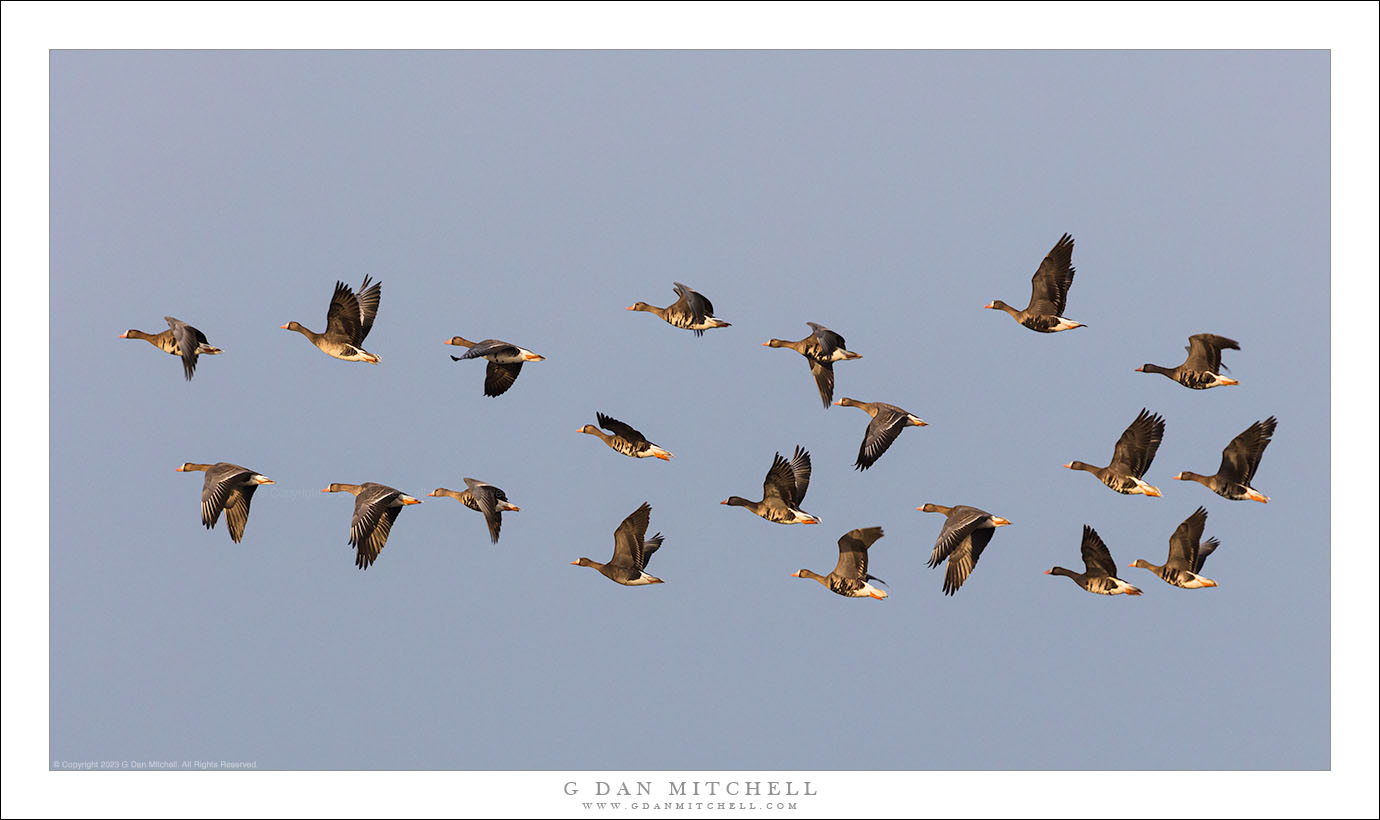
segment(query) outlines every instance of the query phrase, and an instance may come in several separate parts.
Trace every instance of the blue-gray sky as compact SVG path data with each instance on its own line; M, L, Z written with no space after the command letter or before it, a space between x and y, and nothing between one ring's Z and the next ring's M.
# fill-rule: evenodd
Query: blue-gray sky
M1328 55L1307 52L55 53L51 63L51 453L55 499L71 464L104 487L51 517L51 758L256 759L262 768L653 769L1316 769L1329 767L1328 274ZM1043 570L1077 565L1081 525L1096 526L1118 562L1164 559L1169 533L1200 504L1222 546L1208 566L1220 589L1182 592L1137 569L1121 576L1147 590L1139 600L1095 598ZM377 565L359 573L346 543L352 499L319 493L328 482L381 481L419 496L470 475L501 485L521 508L492 547L478 515L442 498L404 510ZM821 409L804 361L760 342L805 335L807 320L830 325L866 358L837 366L837 395L897 404L925 418L865 474L851 468L867 417L852 408ZM384 359L379 367L333 361L278 325L293 319L320 330L333 283L370 274L384 283L380 314L366 346ZM925 562L943 519L913 511L925 502L974 504L1009 518L960 594L947 600ZM1143 406L1167 417L1166 439L1147 477L1164 498L1126 498L1059 466L1072 458L1104 464L1118 435ZM1065 230L1077 239L1068 315L1089 328L1042 336L980 306L997 297L1024 306L1034 266ZM279 482L258 492L243 544L198 524L200 478L172 472L183 461L244 463ZM773 454L799 444L813 452L812 527L779 527L717 502L732 494L756 497ZM1271 414L1281 422L1256 478L1270 505L1229 502L1170 475L1213 471L1230 438ZM609 557L615 525L645 499L667 543L649 567L666 585L624 589L569 561ZM871 569L891 585L887 602L844 600L789 573L832 568L840 533L884 526ZM1134 367L1176 363L1197 331L1240 340L1225 359L1242 386L1196 393ZM500 399L481 396L482 364L449 360L449 336L508 339L545 355ZM173 357L114 336L129 328L160 331L164 313L191 322L227 353L202 360L190 385ZM733 326L698 338L624 306L668 303L673 279L700 289ZM671 463L627 460L575 431L599 410L631 423L677 456Z

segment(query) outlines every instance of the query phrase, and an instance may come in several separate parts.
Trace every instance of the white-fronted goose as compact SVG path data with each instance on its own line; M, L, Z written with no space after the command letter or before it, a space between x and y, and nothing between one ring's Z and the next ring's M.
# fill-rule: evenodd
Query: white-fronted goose
M1097 467L1078 461L1073 461L1062 466L1070 469L1090 472L1110 488L1121 494L1140 494L1157 497L1163 495L1159 490L1140 479L1151 464L1163 437L1165 420L1157 414L1150 414L1147 409L1143 409L1122 435L1115 446L1113 459L1107 467Z
M984 308L1003 310L1019 323L1028 328L1042 333L1052 333L1085 326L1081 323L1070 320L1063 317L1069 291L1076 271L1070 262L1075 240L1066 232L1044 259L1032 278L1032 294L1028 307L1020 311L1000 300L989 302Z
M379 364L379 357L359 347L370 332L378 310L381 294L381 283L370 284L370 277L366 276L357 295L347 284L338 281L328 310L326 331L318 334L293 321L279 327L301 333L326 354L341 360Z
M1249 486L1265 449L1270 442L1277 423L1275 417L1271 416L1266 421L1257 421L1231 441L1223 451L1218 473L1209 477L1187 471L1181 472L1173 477L1178 480L1191 480L1202 484L1221 496L1233 500L1251 500L1267 503L1269 498Z
M797 445L792 459L788 462L778 451L763 483L764 499L757 503L735 495L720 503L724 505L740 506L769 521L780 524L818 524L820 519L799 509L807 490L811 473L811 461L809 453Z
M468 477L463 479L468 489L460 492L444 488L438 488L429 493L429 497L451 497L470 509L481 512L486 520L492 543L498 543L501 529L501 513L505 511L516 512L521 508L509 503L506 493L500 488Z
M662 579L647 574L644 569L651 557L663 543L664 538L660 532L650 538L644 538L649 525L651 506L645 502L620 523L614 534L614 554L606 565L584 557L570 563L578 566L592 567L611 580L624 585L643 585L663 583Z
M826 576L822 576L808 569L799 569L791 577L814 579L838 595L857 598L868 597L880 600L888 597L888 593L871 585L869 581L885 582L868 573L868 548L885 534L880 526L854 529L843 535L838 541L839 556L835 569Z
M944 595L952 595L962 586L991 539L997 527L1012 524L1009 520L970 506L961 505L950 507L928 503L915 509L924 512L946 514L946 522L934 545L928 564L932 569L947 558L948 562L943 587Z
M638 458L654 457L663 460L669 460L674 455L647 440L639 431L624 423L598 412L596 415L599 426L612 432L612 436L591 425L585 424L578 432L597 436L615 451L628 456Z
M532 361L543 361L544 357L531 351L493 338L478 343L469 341L460 336L453 336L446 344L466 347L470 349L460 357L450 356L455 361L473 358L482 358L488 360L484 389L484 396L496 397L508 390L516 380L525 362Z
M205 473L201 498L201 518L203 524L208 530L214 528L223 510L226 515L227 525L232 541L238 543L242 540L254 492L259 485L274 484L274 481L256 472L235 464L221 462L214 464L184 463L174 470L180 472L200 471Z
M773 338L762 345L774 348L789 348L804 356L808 363L825 408L830 407L833 400L834 385L833 362L862 358L861 354L846 350L846 343L842 336L817 323L806 322L813 330L813 334L795 342Z
M927 422L903 409L893 405L877 402L861 402L845 396L833 404L856 407L868 413L872 419L867 428L854 467L859 470L866 470L871 466L884 454L905 426L928 426Z
M125 339L143 339L169 354L179 356L182 361L186 380L190 381L195 371L198 355L213 355L223 353L221 349L209 345L206 336L202 331L171 316L164 316L170 328L157 334L151 334L135 329L130 329L116 338Z
M419 499L409 496L394 488L376 483L368 482L360 485L332 483L321 492L347 492L355 496L355 501L349 543L357 549L356 566L360 569L366 569L373 564L386 544L392 526L404 506L422 503Z
M1184 363L1172 368L1147 363L1136 369L1136 372L1159 373L1189 388L1199 390L1220 386L1239 385L1237 380L1221 376L1221 351L1225 349L1240 350L1237 341L1213 334L1197 334L1189 337L1188 356Z
M705 330L732 326L729 322L713 317L713 304L705 297L682 283L676 282L674 286L675 293L679 296L678 300L665 308L656 307L640 301L626 309L653 313L675 327L692 330L698 336L702 336Z
M1106 545L1092 527L1084 524L1081 549L1085 572L1080 573L1058 566L1048 569L1045 574L1066 576L1090 593L1106 595L1126 594L1136 596L1143 594L1140 589L1116 577L1116 565Z
M1207 516L1206 508L1200 507L1177 527L1170 539L1169 555L1164 566L1156 566L1143 559L1137 559L1131 563L1131 567L1148 569L1172 585L1188 589L1219 586L1216 581L1199 575L1206 559L1220 544L1215 538L1200 542Z

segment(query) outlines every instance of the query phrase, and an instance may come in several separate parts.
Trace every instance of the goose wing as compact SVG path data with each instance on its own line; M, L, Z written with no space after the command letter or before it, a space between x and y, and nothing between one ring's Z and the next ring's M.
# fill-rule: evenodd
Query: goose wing
M1266 421L1257 421L1231 441L1224 450L1218 475L1249 486L1265 448L1270 442L1277 423L1275 417L1271 416Z
M227 463L218 463L207 470L204 478L201 505L202 524L211 529L217 522L222 511L226 508L229 498L236 490L244 485L244 479L254 472L240 466Z
M822 361L813 357L806 357L811 372L815 380L817 388L826 409L832 404L834 391L834 378L833 363L829 361Z
M832 574L840 578L860 584L868 580L868 548L884 535L882 527L877 526L851 530L838 539L839 557L835 568Z
M1066 307L1067 297L1076 271L1070 262L1075 240L1066 232L1042 261L1036 272L1032 277L1032 296L1027 311L1044 315L1062 316Z
M952 595L960 588L972 571L978 560L995 533L995 529L990 527L982 527L970 531L956 546L949 555L943 588L944 595Z
M359 300L350 287L338 280L328 309L325 336L341 339L355 345L362 343L363 333Z
M240 486L230 492L226 500L225 509L227 524L232 539L236 544L241 541L249 514L252 498L259 485L251 482Z
M523 366L523 362L507 363L500 363L491 361L487 363L484 390L486 396L495 397L504 393L513 385Z
M1200 543L1193 571L1196 573L1200 573L1207 557L1215 551L1220 545L1220 541L1214 537Z
M1115 446L1113 458L1108 469L1117 473L1141 477L1151 464L1161 443L1165 426L1164 419L1157 414L1151 414L1145 408L1140 413L1122 434Z
M682 283L674 282L674 289L679 298L676 304L688 312L692 319L694 324L702 324L708 316L712 316L714 310L710 300Z
M498 509L498 503L507 501L506 494L498 488L471 478L465 478L464 480L478 509L485 518L491 537L491 543L498 543L501 527L501 513Z
M1165 568L1192 572L1197 563L1199 546L1208 513L1205 508L1201 506L1179 525L1171 536L1169 552Z
M945 524L933 547L928 566L932 568L936 566L951 554L967 536L991 518L990 514L977 508L964 505L959 505L952 508L947 515Z
M372 328L378 309L381 296L381 283L377 282L370 284L370 277L366 275L361 286L357 299L360 325L359 338L354 342L357 344L362 343L363 339L367 337Z
M815 346L819 357L827 359L837 350L846 349L846 343L842 336L826 327L814 322L807 322L814 332Z
M860 448L856 465L857 469L866 469L873 465L888 449L906 425L907 415L898 409L883 405L879 409L868 425Z
M1240 350L1237 341L1213 334L1197 334L1189 337L1190 344L1185 365L1190 370L1203 371L1218 373L1221 368L1221 350L1226 349Z
M629 425L604 414L596 413L599 426L626 440L636 443L646 443L647 439L640 432Z
M614 534L614 554L608 565L624 567L630 570L640 570L645 566L648 555L644 553L645 534L649 524L651 508L649 502L645 502L621 522ZM659 540L655 546L660 546Z
M177 346L184 369L185 380L191 381L196 367L199 343L207 341L203 333L184 322L170 316L165 317Z
M1117 568L1108 548L1105 543L1091 526L1084 525L1081 547L1081 551L1087 575L1108 576L1115 576Z

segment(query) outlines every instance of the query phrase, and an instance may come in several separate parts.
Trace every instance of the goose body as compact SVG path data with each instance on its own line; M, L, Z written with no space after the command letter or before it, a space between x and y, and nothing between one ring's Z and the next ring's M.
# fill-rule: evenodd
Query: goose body
M1159 489L1143 481L1142 477L1151 464L1163 437L1165 420L1157 414L1151 414L1144 408L1122 434L1115 446L1113 458L1107 467L1097 467L1076 460L1062 466L1070 469L1090 472L1107 486L1117 492L1130 495L1139 494L1156 497L1163 495Z
M645 502L620 523L614 534L614 554L608 563L600 563L583 556L571 564L594 568L610 580L623 585L633 586L663 583L661 579L646 573L645 568L651 557L663 544L664 538L660 532L648 539L644 536L649 525L651 506Z
M836 594L847 597L885 599L888 593L873 586L870 581L884 582L868 573L868 548L884 535L882 527L877 526L851 530L838 540L839 557L835 568L826 576L822 576L808 569L799 569L792 577L811 579L817 581Z
M1043 260L1032 278L1032 295L1027 307L1020 311L1000 300L989 302L984 308L1003 310L1019 323L1032 330L1045 333L1052 333L1085 326L1083 324L1063 317L1069 291L1076 271L1070 262L1075 240L1066 232Z
M713 316L714 309L710 300L682 283L674 282L674 291L679 297L677 301L664 308L656 307L640 301L628 307L627 310L650 312L677 328L692 330L698 336L702 336L705 330L732 326L731 323L724 321Z
M820 396L826 409L832 405L834 386L833 364L836 362L862 358L861 354L848 351L843 337L824 326L813 322L807 322L814 332L800 341L789 341L773 338L762 345L774 348L788 348L802 355L808 363Z
M205 472L201 500L201 521L208 530L214 528L222 512L226 514L227 525L232 541L238 544L242 539L253 495L258 486L276 482L256 472L235 464L222 462L214 464L185 463L175 469L179 472Z
M1188 355L1185 362L1171 369L1146 362L1135 372L1159 373L1191 389L1201 390L1221 386L1239 385L1237 380L1220 375L1221 366L1221 351L1225 349L1240 350L1237 341L1213 334L1197 334L1189 337Z
M576 432L594 435L615 451L630 457L640 458L653 457L663 460L669 460L674 455L647 440L640 432L626 424L600 412L596 414L599 426L612 432L606 433L592 425L585 425Z
M164 352L181 358L186 380L190 381L194 373L199 355L214 355L222 353L221 349L209 345L207 338L203 332L196 328L171 316L164 316L169 328L157 334L151 334L135 329L130 329L116 338L146 340Z
M926 504L915 509L924 512L940 513L946 515L946 522L933 547L928 566L932 569L947 558L948 563L943 584L944 595L953 595L967 579L994 534L996 527L1010 525L1011 521L971 506L961 505L950 507L933 504Z
M1187 471L1181 472L1173 477L1178 480L1191 480L1202 484L1221 496L1233 500L1251 500L1267 503L1269 498L1250 486L1264 450L1270 442L1277 425L1276 417L1272 416L1263 421L1257 421L1231 441L1223 451L1219 470L1215 475L1205 476Z
M493 543L498 544L502 522L502 512L518 512L520 508L510 503L506 494L501 488L468 477L463 479L467 487L466 491L456 491L444 488L438 488L429 493L428 497L451 497L467 507L483 514Z
M876 462L887 450L906 426L928 426L927 422L903 409L893 405L877 402L861 402L844 396L835 405L856 407L868 413L872 419L867 428L854 467L859 470L866 470Z
M332 483L321 492L346 492L355 496L349 543L357 549L356 566L361 570L366 569L373 564L386 544L393 524L404 506L423 503L419 500L394 488L376 483L368 482L361 485Z
M470 348L460 357L450 356L455 361L476 358L482 358L488 361L483 395L495 397L507 391L516 380L525 362L534 361L543 361L544 357L531 351L500 340L490 339L479 342L471 342L460 336L453 336L446 344Z
M1192 589L1218 586L1217 582L1200 574L1206 559L1221 543L1215 538L1204 541L1200 541L1208 513L1205 508L1200 507L1177 527L1170 539L1169 554L1165 564L1161 566L1154 565L1143 559L1136 559L1129 566L1151 570L1167 583L1183 588Z
M279 327L303 334L321 351L337 359L378 364L380 358L360 347L371 329L378 311L381 295L381 283L370 284L370 276L365 276L358 295L344 282L337 282L328 310L326 330L319 334L293 321Z
M1091 593L1106 595L1128 594L1136 597L1143 593L1140 589L1116 577L1116 566L1108 548L1092 527L1084 524L1081 549L1085 570L1082 574L1058 566L1046 571L1046 574L1067 576L1085 590Z
M797 445L792 459L788 461L778 451L763 483L764 499L758 503L733 495L720 504L743 507L766 520L780 524L818 524L821 519L799 508L807 491L811 473L810 453Z

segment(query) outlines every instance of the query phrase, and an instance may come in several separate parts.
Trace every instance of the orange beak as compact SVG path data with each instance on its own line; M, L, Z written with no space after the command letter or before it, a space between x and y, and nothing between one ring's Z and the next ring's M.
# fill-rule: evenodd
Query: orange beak
M570 562L571 565L579 565L579 560Z
M123 333L116 337L117 338L123 339L128 338L127 332Z
M994 308L994 302L990 302L982 307L985 309L990 309Z
M286 324L280 326L280 329L288 329L288 325Z
M629 306L625 309L628 310L635 310L635 306Z
M1052 570L1047 570L1042 573L1048 575L1052 574Z
M1138 367L1136 368L1135 368L1134 372L1144 372L1142 367Z
M1001 526L1010 525L1012 522L1002 517L993 517L993 522L995 526Z

